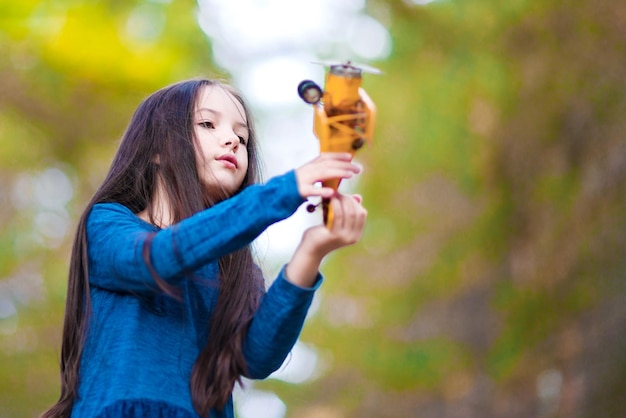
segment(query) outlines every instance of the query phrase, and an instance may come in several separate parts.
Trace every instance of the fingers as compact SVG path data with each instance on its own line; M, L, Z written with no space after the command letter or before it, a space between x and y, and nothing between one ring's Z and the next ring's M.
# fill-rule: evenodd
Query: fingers
M352 156L350 153L342 152L323 152L318 155L315 160L337 160L350 162L352 160Z
M345 179L350 178L361 171L360 167L352 162L352 156L348 153L323 153L310 162L302 166L296 170L296 176L298 183L298 189L302 197L320 196L326 198L330 197L335 193L334 189L327 187L316 187L317 183L335 179Z
M361 237L367 215L367 211L361 204L361 196L356 195L352 196L337 193L331 200L334 212L334 218L332 228L332 232L341 240L344 245L350 245L358 242Z
M336 192L333 188L327 187L323 187L319 188L313 187L312 190L312 194L309 196L318 196L324 198L331 198Z
M318 158L309 163L307 174L309 175L309 181L318 182L334 179L341 179L350 178L361 171L359 166L351 162L350 155L348 154L334 154L330 155L326 154L321 154ZM346 156L350 157L347 159L344 157Z
M335 193L330 202L332 206L334 216L332 224L328 227L322 224L310 228L304 233L301 244L299 247L321 259L326 255L340 248L355 244L361 239L367 215L366 209L361 205L360 196L356 196L344 195L340 193Z

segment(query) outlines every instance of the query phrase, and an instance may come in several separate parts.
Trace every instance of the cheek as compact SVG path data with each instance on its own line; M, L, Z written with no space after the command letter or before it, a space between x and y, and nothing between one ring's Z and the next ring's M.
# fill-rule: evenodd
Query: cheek
M198 173L202 178L202 173L205 171L206 161L207 163L206 150L200 145L199 145L195 147L195 158L196 168L198 172Z
M196 140L194 146L197 159L200 162L204 161L211 152L210 141L207 141L206 139L199 136Z
M244 162L246 166L246 168L247 168L249 161L248 157L248 153L246 152L245 152L243 157L242 159Z

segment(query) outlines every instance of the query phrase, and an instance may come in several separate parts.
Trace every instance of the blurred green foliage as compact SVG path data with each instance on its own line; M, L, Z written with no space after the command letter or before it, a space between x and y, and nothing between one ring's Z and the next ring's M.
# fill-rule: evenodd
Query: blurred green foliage
M623 139L626 83L624 36L626 8L606 1L479 2L441 1L421 8L402 1L369 1L371 14L388 20L394 47L393 57L380 65L386 74L366 79L366 87L381 110L375 146L359 154L366 167L361 186L370 215L363 245L336 255L327 266L331 278L325 286L321 309L305 330L303 339L332 354L331 371L296 395L279 384L267 383L300 401L292 416L445 417L617 417L626 414L618 394L626 390L625 356L626 340L619 331L626 325L624 277L626 145ZM357 398L346 405L347 395Z
M376 65L385 71L382 76L367 76L364 85L380 110L375 144L358 154L366 168L359 186L370 215L363 243L332 256L324 269L328 278L322 290L320 310L308 321L301 340L315 347L327 369L318 379L297 386L270 379L255 386L275 391L287 402L289 417L625 417L626 411L621 397L626 387L626 261L626 144L624 140L626 100L626 5L608 0L437 1L423 7L401 0L370 0L367 10L387 26L393 38L393 56ZM101 178L133 109L146 94L170 82L198 75L221 75L211 62L210 46L194 18L195 2L38 1L0 2L0 192L4 204L0 209L0 417L34 417L58 397L58 359L70 238L48 246L50 236L36 234L37 205L21 202L20 179L35 178L48 167L59 167L70 178L74 194L65 207L72 224Z
M21 2L0 1L0 189L3 204L0 210L0 361L0 417L35 417L57 399L59 394L58 365L69 253L72 232L61 242L51 247L36 231L39 211L35 196L18 180L36 178L48 167L60 168L69 177L73 187L73 198L60 210L67 211L72 229L86 202L104 176L120 137L134 109L147 94L173 81L200 75L221 75L212 63L208 41L195 20L193 1L159 2L128 1L48 1L29 0ZM27 275L43 275L43 280L23 283ZM21 206L14 203L25 199ZM15 307L18 315L10 314Z

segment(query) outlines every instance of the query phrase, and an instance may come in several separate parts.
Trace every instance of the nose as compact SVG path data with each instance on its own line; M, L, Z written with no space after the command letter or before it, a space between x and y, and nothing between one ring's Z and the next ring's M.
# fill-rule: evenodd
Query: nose
M240 144L239 138L233 133L235 132L225 132L222 137L221 142L220 140L222 147L227 147L236 151Z

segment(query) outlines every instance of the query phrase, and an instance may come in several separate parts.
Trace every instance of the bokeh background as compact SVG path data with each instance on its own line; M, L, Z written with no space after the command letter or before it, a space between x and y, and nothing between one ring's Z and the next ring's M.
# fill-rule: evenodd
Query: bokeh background
M362 243L330 256L323 268L327 279L316 300L300 340L283 368L264 382L249 382L235 393L239 418L327 417L406 417L433 418L626 417L626 3L612 0L321 0L313 2L294 0L90 0L0 0L0 418L35 417L59 397L58 363L70 244L78 216L102 179L133 110L148 93L181 79L204 75L232 81L251 101L260 129L266 177L288 170L316 156L317 143L311 132L312 111L296 97L297 82L307 77L322 83L324 68L310 62L325 59L354 60L379 67L385 74L364 76L364 86L380 110L374 143L356 155L365 170L358 180L342 184L346 191L362 193L370 215ZM256 243L259 259L269 276L287 259L300 230L320 219L301 212L273 228Z

